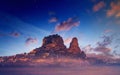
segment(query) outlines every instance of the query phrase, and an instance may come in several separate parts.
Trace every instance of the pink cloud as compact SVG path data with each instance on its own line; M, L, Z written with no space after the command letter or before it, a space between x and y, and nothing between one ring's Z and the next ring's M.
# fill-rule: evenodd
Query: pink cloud
M93 6L93 11L96 12L103 8L104 6L105 8L105 3L102 1Z
M50 24L51 23L56 22L58 21L57 17L53 17L49 19Z
M70 36L68 39L67 37L64 41L65 44L70 44L70 43L72 39Z
M34 44L38 43L38 39L37 38L33 38L29 37L30 38L27 38L25 42L26 44L27 45Z
M94 50L99 52L103 54L109 54L109 53L112 49L107 47L99 46L94 49Z
M72 18L68 18L68 20L60 23L61 24L57 24L55 28L55 31L59 32L60 31L67 31L74 27L79 26L80 22L78 19L79 18L74 17Z
M107 11L107 16L109 17L113 16L117 18L118 17L120 17L120 2L117 3L111 2L111 6L110 4L111 8Z
M14 37L19 37L21 34L19 32L15 31L13 32L11 32L10 35Z

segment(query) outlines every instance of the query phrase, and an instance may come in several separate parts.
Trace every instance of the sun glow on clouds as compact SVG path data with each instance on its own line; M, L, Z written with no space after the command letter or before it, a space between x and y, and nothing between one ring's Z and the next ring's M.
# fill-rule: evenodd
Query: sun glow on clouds
M109 17L113 16L117 18L120 17L120 1L116 2L118 3L111 2L110 7L111 7L107 12L107 16Z
M73 18L68 18L68 20L66 21L64 21L56 25L55 30L56 32L63 31L67 31L74 27L79 26L80 22L77 17L71 17Z
M64 41L64 42L66 45L70 44L71 40L72 42L72 37L68 37L70 38L66 38Z
M102 1L97 4L95 6L94 4L93 11L96 12L100 10L104 7L105 7L105 3Z

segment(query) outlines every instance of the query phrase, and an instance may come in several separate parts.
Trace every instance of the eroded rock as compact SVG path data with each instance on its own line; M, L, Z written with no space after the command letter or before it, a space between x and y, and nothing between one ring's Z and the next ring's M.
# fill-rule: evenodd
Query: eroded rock
M81 50L78 43L78 39L75 37L74 37L71 42L70 44L70 48L69 46L68 51L69 53L78 54L82 51Z

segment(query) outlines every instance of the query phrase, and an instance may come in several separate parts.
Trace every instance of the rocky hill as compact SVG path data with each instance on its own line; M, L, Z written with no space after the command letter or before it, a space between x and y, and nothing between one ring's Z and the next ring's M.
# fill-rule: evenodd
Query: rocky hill
M72 40L70 44L70 46L71 47L67 48L66 47L64 44L63 38L57 34L53 35L50 35L44 38L43 41L42 46L33 50L32 51L28 53L18 54L12 56L0 57L0 65L22 65L36 63L36 62L38 63L45 62L43 63L50 62L52 59L52 62L58 61L57 62L63 61L61 62L65 61L65 62L72 58L73 59L77 59L84 60L86 59L86 55L83 50L82 52L81 50L78 43L78 40L75 36ZM55 60L55 61L53 60L54 58ZM49 61L47 60L50 59Z
M45 58L53 57L54 58L65 57L80 58L85 59L86 58L86 54L82 51L81 50L79 46L78 41L76 37L73 38L70 44L70 46L71 47L67 48L66 47L64 44L62 37L56 34L57 35L52 35L48 36L43 39L43 43L41 47L36 49L35 49L29 53L28 52L29 55L38 56Z

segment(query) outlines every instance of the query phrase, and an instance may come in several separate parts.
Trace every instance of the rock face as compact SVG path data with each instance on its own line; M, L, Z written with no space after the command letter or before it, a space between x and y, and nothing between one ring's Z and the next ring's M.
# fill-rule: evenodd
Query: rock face
M47 37L46 36L43 40L43 43L41 48L43 48L43 49L48 51L51 50L56 50L54 51L62 50L66 49L66 45L65 47L62 37L60 37L60 36L56 34L57 35L51 35Z
M62 37L56 34L55 35L51 35L46 37L43 39L43 43L41 47L35 50L35 52L33 50L32 54L33 53L32 55L34 55L34 53L37 53L35 55L42 56L46 56L47 54L47 57L52 57L50 56L55 57L59 57L63 56L70 57L74 57L85 58L86 56L84 52L82 51L81 50L78 43L78 39L75 37L73 38L70 44L70 48L69 46L68 50L64 44Z
M71 42L70 45L69 49L68 50L69 53L77 54L81 53L81 49L79 48L78 39L75 37L74 37Z
M47 57L55 57L53 58L64 56L66 54L67 50L66 46L64 44L62 37L56 34L55 35L51 35L46 37L43 39L43 43L41 47L35 50L35 55L38 56L46 58ZM34 54L34 50L32 53L33 53L32 56Z

